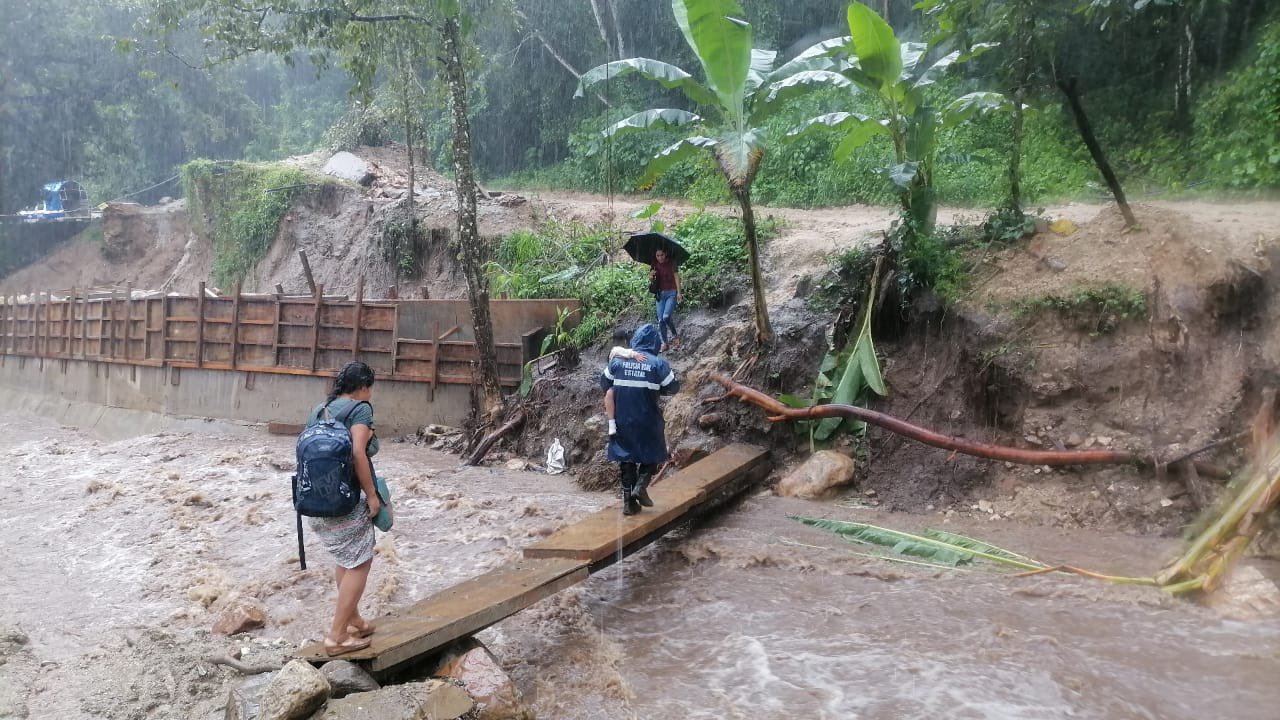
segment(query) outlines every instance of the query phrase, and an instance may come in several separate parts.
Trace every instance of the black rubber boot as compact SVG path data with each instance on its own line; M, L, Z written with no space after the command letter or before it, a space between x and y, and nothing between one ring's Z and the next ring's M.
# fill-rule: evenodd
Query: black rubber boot
M634 487L632 495L639 504L644 507L652 507L654 503L647 492L647 488L652 480L655 468L651 465L645 465L640 467L638 479Z
M620 463L621 496L623 501L622 514L628 516L639 513L641 505L634 495L635 488L638 482L638 466L634 463Z

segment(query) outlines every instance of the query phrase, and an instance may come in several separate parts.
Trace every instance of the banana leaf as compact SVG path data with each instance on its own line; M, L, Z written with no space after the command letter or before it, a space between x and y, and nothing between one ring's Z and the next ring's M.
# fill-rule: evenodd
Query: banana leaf
M801 523L838 534L845 539L855 543L889 548L896 553L925 559L931 562L952 567L971 564L979 559L1027 570L1041 570L1048 566L1012 552L968 537L935 531L927 531L950 538L945 540L922 533L918 535L863 523L796 516L787 516Z
M888 393L880 369L871 332L871 314L879 275L878 268L872 276L860 315L858 337L847 350L848 354L831 399L831 403L851 405L868 389L882 396ZM837 417L820 420L812 436L817 440L827 440L846 419ZM851 420L848 426L856 427Z
M989 555L1000 556L1013 560L1037 564L1042 564L1029 557L1016 553L968 536L941 530L925 528L919 534L924 537L943 542L969 550L983 553Z

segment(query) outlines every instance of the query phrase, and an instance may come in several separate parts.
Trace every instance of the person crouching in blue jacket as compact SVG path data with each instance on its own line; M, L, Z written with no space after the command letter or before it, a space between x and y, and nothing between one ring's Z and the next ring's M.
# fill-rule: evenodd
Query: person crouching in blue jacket
M680 383L667 361L657 354L662 341L658 328L651 324L646 324L636 330L631 339L630 348L644 358L613 357L600 378L600 387L612 395L616 432L610 435L607 452L608 461L620 463L621 490L623 515L635 515L642 506L653 506L646 490L659 465L669 458L665 437L665 423L658 399L660 395L670 395L679 391Z

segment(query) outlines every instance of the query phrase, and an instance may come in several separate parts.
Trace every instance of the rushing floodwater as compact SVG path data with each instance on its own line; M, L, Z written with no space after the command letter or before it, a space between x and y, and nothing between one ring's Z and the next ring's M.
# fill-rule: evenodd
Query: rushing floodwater
M795 513L857 517L909 529L943 519L884 515L756 495L702 527L680 533L481 634L510 671L541 718L1153 718L1280 718L1280 622L1274 617L1237 622L1149 590L1057 577L1014 579L977 572L939 572L858 557L839 539L784 519ZM323 550L309 543L311 570L298 572L287 481L293 441L256 434L213 436L167 435L105 443L40 418L0 416L0 454L10 466L0 505L0 594L5 626L17 626L30 638L28 658L0 665L0 717L16 715L15 692L31 718L221 717L222 678L183 680L190 659L228 645L206 632L227 601L254 597L268 609L269 625L255 635L297 642L320 636L333 599ZM513 558L526 543L611 501L606 495L579 492L568 478L488 469L457 469L457 458L385 441L379 469L392 478L397 504L397 530L382 538L364 608L376 616ZM1166 541L1022 527L1006 523L983 524L972 532L1047 560L1065 560L1116 573L1150 573L1172 547ZM140 634L146 628L162 630L168 641Z

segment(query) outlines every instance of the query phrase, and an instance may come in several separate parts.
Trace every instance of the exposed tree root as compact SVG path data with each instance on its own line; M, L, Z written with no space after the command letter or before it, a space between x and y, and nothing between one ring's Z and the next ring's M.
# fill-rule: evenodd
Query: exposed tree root
M520 427L525 421L525 412L523 407L517 407L510 418L501 426L484 437L477 445L474 451L468 457L465 464L470 465L478 465L495 443L505 435Z
M712 402L732 397L760 407L768 412L770 421L791 421L838 417L854 418L886 429L892 432L928 445L987 459L1024 464L1056 466L1110 464L1135 464L1154 467L1166 465L1156 455L1120 450L1039 450L1018 448L971 441L935 432L883 413L851 405L828 404L802 408L791 408L764 393L748 387L720 374L713 374L711 378L726 388L726 394L707 402ZM1196 454L1245 436L1241 434L1220 440L1179 456L1174 462L1186 462Z

